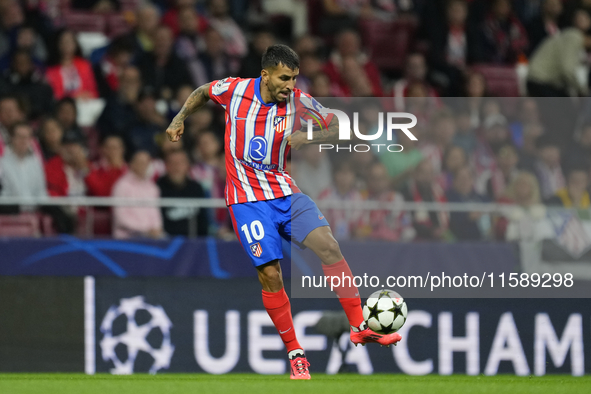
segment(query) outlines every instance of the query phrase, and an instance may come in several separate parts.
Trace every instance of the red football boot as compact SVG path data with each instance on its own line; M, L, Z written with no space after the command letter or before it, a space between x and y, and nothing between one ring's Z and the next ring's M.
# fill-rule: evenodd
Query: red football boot
M352 328L350 334L351 341L356 346L360 344L364 345L368 343L377 343L384 346L396 345L402 338L399 333L385 334L378 334L373 331L369 328L367 328L361 331L355 332Z
M311 378L308 368L310 365L305 356L298 354L297 356L290 360L291 368L291 374L290 379L301 380L310 380Z

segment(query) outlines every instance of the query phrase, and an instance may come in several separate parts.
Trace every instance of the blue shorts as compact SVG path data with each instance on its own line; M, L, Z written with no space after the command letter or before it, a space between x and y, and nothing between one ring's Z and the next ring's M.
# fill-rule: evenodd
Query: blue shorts
M271 200L235 204L228 207L236 234L255 267L283 258L281 237L301 249L305 249L303 242L307 235L316 228L329 225L327 221L314 202L306 194L298 193L293 195Z

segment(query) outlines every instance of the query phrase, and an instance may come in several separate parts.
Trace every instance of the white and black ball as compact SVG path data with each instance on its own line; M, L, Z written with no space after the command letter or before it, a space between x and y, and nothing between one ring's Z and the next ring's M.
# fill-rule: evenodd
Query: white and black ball
M363 316L366 323L371 330L379 334L390 334L399 330L405 323L407 316L407 306L403 297L395 291L386 289L377 291L370 295L363 307Z

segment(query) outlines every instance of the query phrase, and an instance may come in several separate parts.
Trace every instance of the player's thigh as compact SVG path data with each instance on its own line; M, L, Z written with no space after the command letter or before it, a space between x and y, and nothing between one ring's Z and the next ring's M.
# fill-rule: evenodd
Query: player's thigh
M328 223L324 216L312 199L303 193L297 193L292 196L291 209L290 234L292 240L297 246L304 247L304 241L315 229L325 227L330 231Z
M235 232L247 254L248 254L254 266L257 267L275 260L279 260L283 258L281 243L281 238L277 230L276 217L268 207L265 201L260 201L255 203L236 204L229 207Z
M318 227L308 234L303 243L305 247L313 251L321 260L323 264L333 264L343 259L343 257L338 243L334 237L331 230L327 225L322 227Z

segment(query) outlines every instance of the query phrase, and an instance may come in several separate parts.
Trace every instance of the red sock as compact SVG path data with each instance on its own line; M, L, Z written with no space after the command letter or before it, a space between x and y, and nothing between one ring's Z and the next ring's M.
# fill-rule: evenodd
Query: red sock
M346 314L351 326L355 327L359 327L362 323L364 321L358 289L353 282L353 275L344 257L341 261L331 265L322 265L323 270L326 277L338 277L340 280L340 286L333 288ZM327 282L330 283L330 278Z
M283 287L279 292L275 293L262 290L263 303L266 309L281 337L287 349L287 353L297 349L302 349L296 338L295 330L293 324L290 301Z

